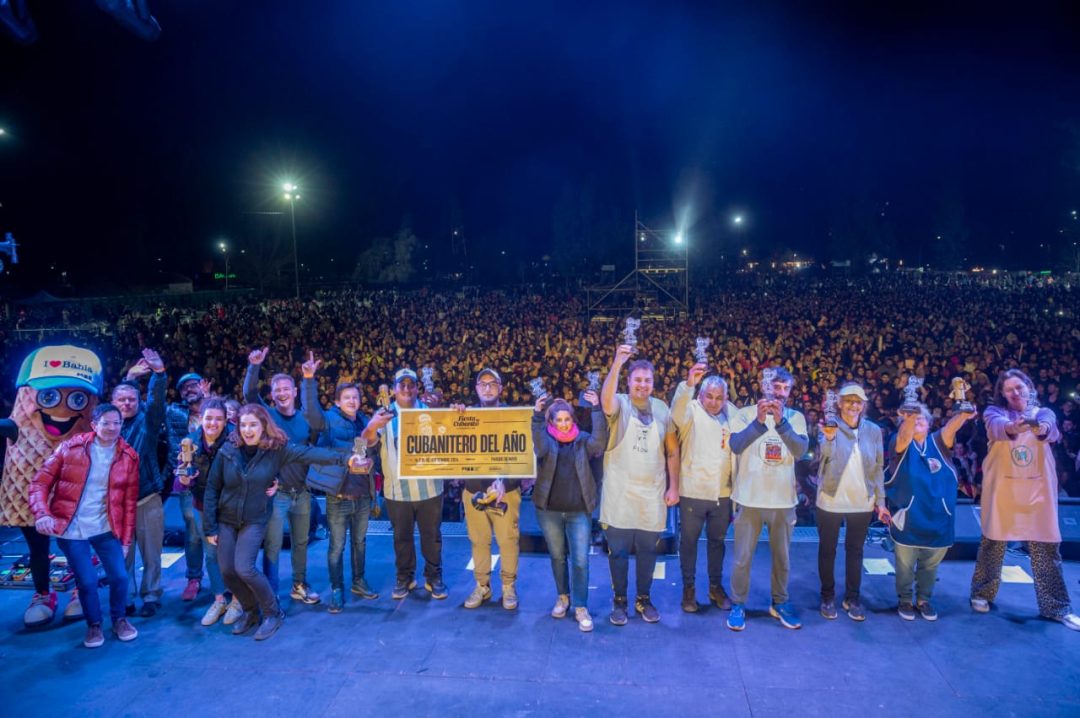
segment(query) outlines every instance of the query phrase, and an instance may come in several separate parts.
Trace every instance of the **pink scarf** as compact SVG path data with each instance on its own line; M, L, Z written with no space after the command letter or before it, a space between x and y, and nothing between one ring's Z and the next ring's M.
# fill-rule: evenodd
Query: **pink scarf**
M571 429L566 432L560 432L554 425L549 423L547 426L547 433L561 443L571 443L579 436L579 429L576 423L572 424Z

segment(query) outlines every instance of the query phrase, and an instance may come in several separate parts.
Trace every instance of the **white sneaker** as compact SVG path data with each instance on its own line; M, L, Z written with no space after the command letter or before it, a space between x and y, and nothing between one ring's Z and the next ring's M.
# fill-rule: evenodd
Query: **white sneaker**
M244 612L242 607L238 600L234 597L228 606L225 612L223 622L226 625L232 625L243 616Z
M565 617L568 611L570 604L569 595L559 595L557 599L556 603L551 612L551 616L554 618L561 618Z
M474 609L479 607L492 597L492 592L490 587L485 585L477 584L464 603L464 607L468 609Z
M1080 616L1074 613L1069 613L1061 618L1060 621L1068 628L1076 631L1080 631Z
M990 603L986 599L976 598L970 598L970 604L973 610L979 613L988 613L990 610Z
M575 609L575 618L578 624L580 632L592 632L594 625L593 620L586 607L579 607Z
M201 620L201 625L205 626L209 626L213 625L227 612L229 604L224 598L219 599L215 599L208 608Z

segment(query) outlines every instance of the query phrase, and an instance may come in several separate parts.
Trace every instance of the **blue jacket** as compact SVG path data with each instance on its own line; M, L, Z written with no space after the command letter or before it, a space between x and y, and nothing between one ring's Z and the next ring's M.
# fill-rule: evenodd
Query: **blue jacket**
M336 406L326 410L319 409L315 378L304 378L301 385L303 415L313 431L319 433L315 446L352 449L355 440L367 426L368 418L358 411L355 420L350 419ZM336 483L340 487L337 494L354 498L375 496L374 471L367 474L351 474L346 467L335 465L313 465L308 468L308 476L319 476L318 485L328 486Z
M147 399L140 407L135 416L124 420L121 432L123 439L135 450L139 457L139 485L138 500L163 490L164 481L157 455L157 447L165 416L167 378L164 372L153 372L150 378L147 390Z
M290 416L282 415L276 407L262 400L258 390L260 366L249 364L244 380L243 387L244 401L265 407L276 425L284 431L290 442L300 445L312 445L315 435L300 409ZM282 468L279 478L279 486L282 491L295 493L306 489L306 467L297 463L287 463Z

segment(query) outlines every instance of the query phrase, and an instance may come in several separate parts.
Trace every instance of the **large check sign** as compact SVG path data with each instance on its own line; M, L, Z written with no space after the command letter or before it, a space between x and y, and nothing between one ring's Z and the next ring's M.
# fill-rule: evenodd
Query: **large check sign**
M400 409L398 447L398 478L403 479L455 478L536 478L536 461L531 432L532 408L501 408L469 409L463 413L450 409Z

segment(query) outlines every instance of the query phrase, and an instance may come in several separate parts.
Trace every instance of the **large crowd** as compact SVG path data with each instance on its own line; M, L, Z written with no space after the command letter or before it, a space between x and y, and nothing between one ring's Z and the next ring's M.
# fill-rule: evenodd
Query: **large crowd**
M661 620L650 594L659 543L677 505L684 612L697 613L697 546L703 531L707 539L708 601L727 611L730 630L744 631L751 566L764 525L772 558L770 615L791 630L803 625L788 592L791 535L798 518L818 524L822 617L867 620L860 596L863 546L874 519L885 525L894 547L899 617L937 620L931 599L936 569L954 541L957 495L966 494L982 503L982 535L969 599L974 612L992 610L1007 542L1024 541L1028 547L1040 614L1080 631L1061 572L1057 499L1077 487L1076 391L1080 373L1076 296L1068 283L956 282L908 275L831 281L749 277L703 292L678 320L597 315L569 292L324 292L302 301L241 298L202 308L83 307L79 325L32 329L33 313L20 312L4 326L4 364L22 355L10 419L0 420L7 447L0 503L4 524L21 528L36 592L23 618L28 627L49 625L58 607L48 579L50 540L55 536L78 585L63 614L87 620L86 647L104 644L94 552L108 575L112 632L122 642L139 635L128 616L153 617L162 602L163 494L177 493L185 523L186 602L200 595L205 566L213 595L201 625L230 624L233 633L267 640L283 625L279 568L286 520L291 527L291 599L312 606L324 600L307 580L308 537L317 492L326 495L330 614L346 608L344 552L349 543L353 596L376 601L380 593L364 574L368 519L383 506L391 522L396 567L391 599L404 600L417 586L416 528L423 561L423 589L436 601L450 596L443 578L441 526L448 505L462 508L472 549L475 586L462 606L471 610L494 598L491 541L499 543L502 608L516 610L521 500L530 489L558 593L551 615L594 630L588 603L588 553L596 512L606 542L614 596L608 623L623 627L633 613L649 624ZM469 404L478 410L532 405L531 430L538 466L531 480L418 478L400 475L399 454L411 451L397 410L441 406L464 412ZM841 526L846 526L844 594L840 606L835 567ZM723 583L725 536L735 526L730 594ZM80 417L91 427L53 446L46 440L73 432ZM137 550L143 561L141 580L128 591ZM636 567L633 604L629 596L631 554Z
M739 278L695 293L689 315L681 321L643 320L637 351L656 365L656 395L670 399L694 359L695 338L708 338L711 369L728 379L732 403L741 408L758 399L757 371L768 363L787 367L797 382L790 403L817 423L826 391L850 380L864 385L869 397L867 416L892 433L907 380L913 374L925 380L919 394L939 423L951 412L950 380L961 375L972 386L970 397L980 409L986 405L998 372L1018 367L1034 378L1039 401L1056 412L1064 438L1055 449L1062 495L1080 496L1078 392L1080 385L1080 290L1066 282L958 281L951 277L896 275L864 278L806 279L784 276ZM310 298L265 300L247 295L205 307L173 308L165 301L133 311L121 302L93 309L10 310L0 328L0 365L13 377L23 356L37 344L77 340L96 349L106 362L106 376L119 380L144 346L158 349L175 377L194 371L210 381L214 394L240 399L249 350L269 346L263 371L297 376L310 351L322 360L318 394L327 405L339 381L359 383L363 413L374 413L378 391L399 367L433 367L437 393L446 404L470 400L473 376L486 365L506 376L506 403L521 406L532 404L528 381L539 376L549 392L574 403L587 382L587 373L608 367L622 332L622 321L591 321L583 294L560 291L349 291L321 292ZM965 494L977 496L986 445L982 429L976 423L961 432L955 457ZM811 506L816 470L812 445L800 474ZM8 405L14 394L14 385L0 386L0 398ZM64 320L85 328L65 329Z

